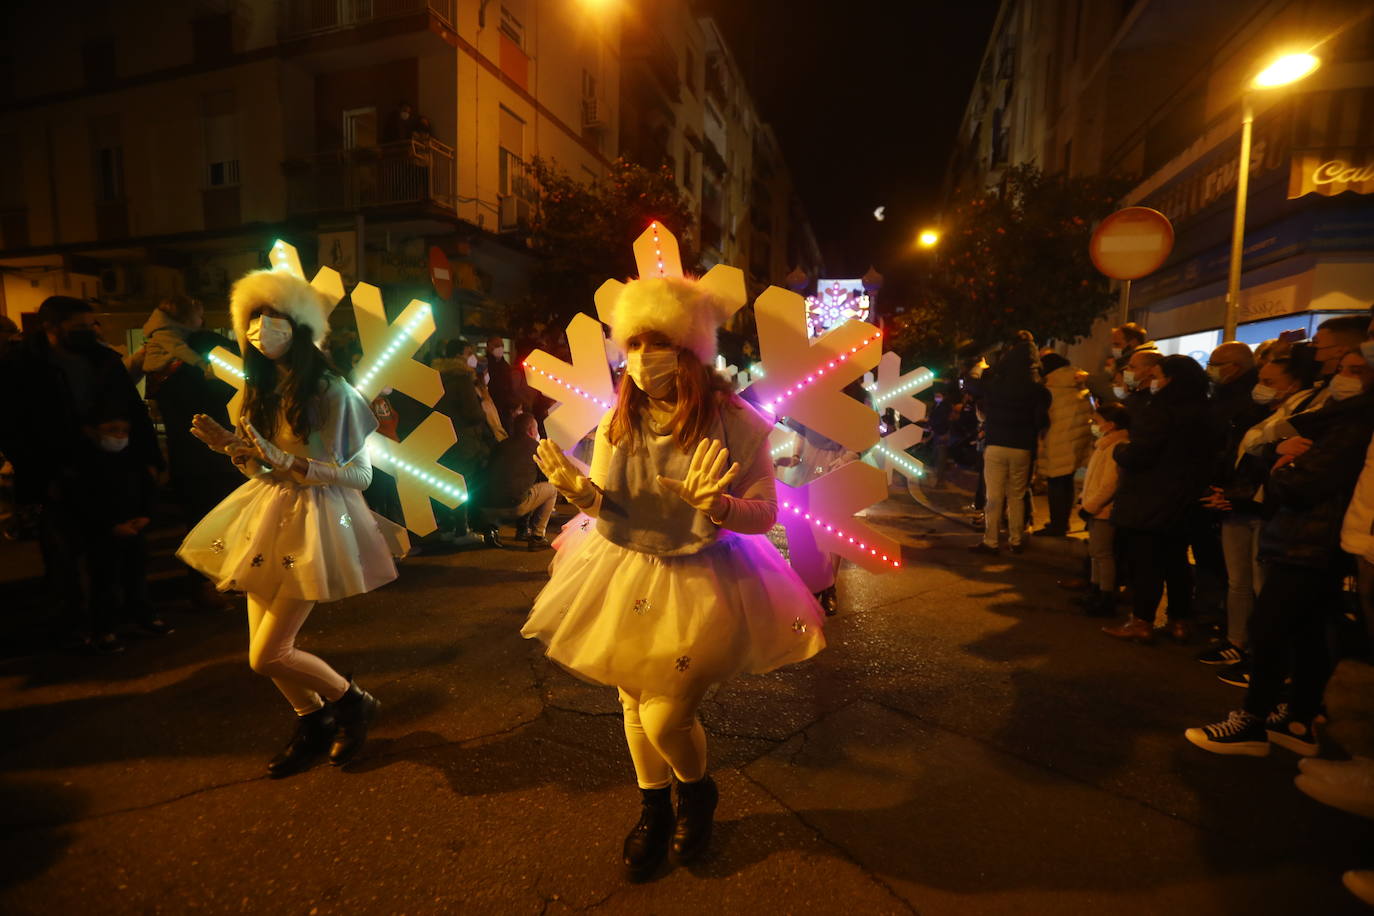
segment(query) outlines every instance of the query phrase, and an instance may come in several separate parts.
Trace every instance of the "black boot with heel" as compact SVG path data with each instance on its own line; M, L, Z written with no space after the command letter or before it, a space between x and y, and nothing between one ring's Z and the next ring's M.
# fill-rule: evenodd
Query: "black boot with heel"
M666 858L674 827L674 814L671 797L671 786L658 789L641 789L642 806L640 819L624 841L623 860L627 873L632 880L642 880L653 874Z
M327 704L314 712L298 718L295 732L285 748L270 760L267 766L269 777L282 778L304 770L320 755L329 749L335 735L336 725L331 706Z
M716 784L708 775L693 783L678 783L678 805L676 823L671 845L671 859L676 864L688 864L700 858L707 848L711 837L714 813L719 796Z
M368 692L362 689L350 678L348 690L334 705L334 717L337 724L332 745L329 750L330 763L334 766L342 766L351 760L366 741L369 728L380 707L379 701Z

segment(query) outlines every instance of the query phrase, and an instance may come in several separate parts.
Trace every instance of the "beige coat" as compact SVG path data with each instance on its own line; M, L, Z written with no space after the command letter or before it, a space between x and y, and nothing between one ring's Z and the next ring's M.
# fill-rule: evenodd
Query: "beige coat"
M1112 452L1115 446L1128 441L1129 437L1127 430L1114 430L1096 440L1088 463L1081 495L1081 503L1084 510L1097 519L1109 519L1119 480L1119 467Z
M1091 449L1091 435L1089 427L1092 411L1086 388L1078 381L1078 370L1071 366L1063 366L1046 375L1045 383L1052 396L1049 412L1049 426L1041 436L1037 470L1043 477L1056 477L1072 474L1086 463Z

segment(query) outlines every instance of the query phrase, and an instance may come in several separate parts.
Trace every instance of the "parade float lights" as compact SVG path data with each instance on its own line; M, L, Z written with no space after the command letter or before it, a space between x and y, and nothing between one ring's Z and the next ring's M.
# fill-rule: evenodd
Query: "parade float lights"
M232 363L221 358L212 351L209 355L209 359L214 365L223 369L237 378L241 380L246 380L246 376L240 367Z
M847 320L855 319L866 321L870 317L871 301L868 295L860 292L862 280L836 280L806 299L811 336L817 336Z
M790 510L795 516L799 516L808 521L814 526L854 545L861 551L866 551L871 555L879 558L885 562L890 562L894 568L900 568L900 561L891 559L888 554L880 554L877 548L870 547L862 541L847 533L843 530L823 520L820 516L804 511L802 507L789 501L782 501L782 507L786 510Z
M785 389L781 395L759 405L770 413L776 414L779 405L792 396L800 392L820 379L828 372L837 368L840 363L847 361L850 356L856 354L881 338L883 332L879 330L849 349L807 375L796 384Z
M906 472L917 477L925 477L925 470L909 459L903 454L898 453L880 443L874 446L874 449L899 466Z
M402 327L390 343L385 347L375 363L366 371L355 386L361 392L372 380L378 376L383 368L395 355L403 343L409 339L413 340L413 332L431 315L431 308L428 304L424 304L416 311L416 315L406 324Z
M555 375L533 365L529 361L524 361L521 366L529 371L535 372L562 387L608 410L613 408L612 404L597 397L579 386L571 384Z
M912 378L904 383L880 394L873 394L871 400L874 406L901 395L913 389L921 389L936 378L936 374L927 369L919 372ZM872 393L878 387L876 382L865 387Z

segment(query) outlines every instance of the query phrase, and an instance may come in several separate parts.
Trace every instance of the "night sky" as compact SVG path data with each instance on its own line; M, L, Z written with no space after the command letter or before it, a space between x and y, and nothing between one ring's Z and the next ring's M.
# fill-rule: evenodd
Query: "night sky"
M911 243L918 229L936 217L948 158L999 3L993 0L701 0L701 9L715 17L730 43L764 119L772 123L812 223L830 276L860 276L872 262L895 282L912 267ZM886 205L884 222L873 219L874 208Z

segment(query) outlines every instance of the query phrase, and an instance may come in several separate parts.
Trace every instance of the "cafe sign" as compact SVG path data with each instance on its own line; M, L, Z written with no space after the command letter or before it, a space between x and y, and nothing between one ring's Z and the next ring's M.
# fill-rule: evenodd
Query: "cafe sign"
M1374 148L1355 149L1295 150L1291 158L1288 198L1293 199L1314 193L1326 196L1332 196L1348 191L1360 194L1374 194Z

